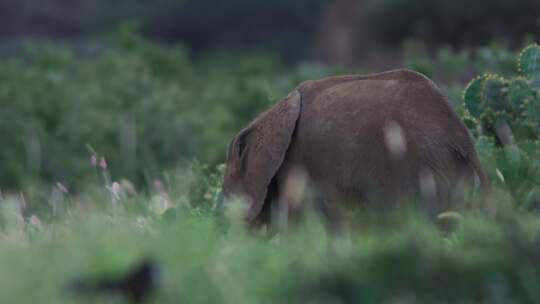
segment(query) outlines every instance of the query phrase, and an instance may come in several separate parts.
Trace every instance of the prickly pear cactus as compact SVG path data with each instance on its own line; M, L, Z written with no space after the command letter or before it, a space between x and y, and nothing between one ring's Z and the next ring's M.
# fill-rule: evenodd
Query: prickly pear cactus
M531 80L536 82L540 81L540 46L536 45L531 45L527 47L520 53L518 61L518 68L521 74L527 78Z
M540 47L536 45L530 45L519 54L517 62L519 75L509 78L505 78L492 74L484 74L473 79L467 86L463 94L464 107L466 110L465 121L474 121L481 126L486 134L498 138L500 142L504 143L499 134L500 126L508 126L512 132L515 139L519 141L540 138Z
M523 77L517 77L512 79L508 80L508 90L507 90L509 102L510 102L513 108L519 111L523 111L527 103L531 101L534 93L532 89L529 85L529 83L527 79Z
M509 103L507 96L506 81L502 77L495 75L487 75L484 79L481 94L482 104L487 105L492 109L497 112L502 111L510 111Z
M464 92L463 97L464 102L466 107L471 115L475 118L479 118L482 113L482 109L483 107L482 103L483 85L485 79L484 76L478 76L471 81L467 86Z

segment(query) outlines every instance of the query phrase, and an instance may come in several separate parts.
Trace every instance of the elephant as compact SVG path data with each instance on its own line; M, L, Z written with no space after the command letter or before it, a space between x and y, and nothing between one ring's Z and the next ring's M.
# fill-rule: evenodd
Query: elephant
M291 179L304 179L317 190L315 198L326 215L351 203L366 204L372 200L382 204L410 197L418 198L431 215L447 210L452 192L460 183L472 186L478 181L484 193L489 192L490 182L481 165L468 131L448 100L434 83L424 75L411 70L399 69L374 74L335 76L303 82L284 99L260 114L236 135L229 144L226 166L222 184L222 191L225 198L240 196L246 203L245 221L251 226L266 225L273 221L274 205L293 215L300 210L297 196L287 194Z

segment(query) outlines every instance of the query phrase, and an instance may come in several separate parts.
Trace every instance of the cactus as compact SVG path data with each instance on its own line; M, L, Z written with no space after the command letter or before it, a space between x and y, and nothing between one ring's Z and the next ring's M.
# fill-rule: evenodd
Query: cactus
M527 47L520 53L518 61L518 68L521 74L527 78L533 80L540 80L540 47L535 44Z
M478 76L471 81L467 86L463 94L463 99L466 107L471 115L475 118L479 118L482 112L481 98L482 94L483 85L485 78L484 76Z
M530 45L519 54L517 62L520 75L513 77L505 78L492 74L487 74L474 78L467 86L463 94L463 105L482 127L487 134L498 138L500 142L504 142L498 135L496 131L500 125L507 124L514 134L517 140L540 139L540 47L536 45Z
M483 105L489 105L489 107L496 111L509 111L509 105L506 92L507 92L505 80L501 77L496 75L487 75L483 83L481 97Z
M527 79L523 77L516 77L508 81L508 95L509 101L514 109L519 111L524 109L525 105L530 101L534 93L528 83Z

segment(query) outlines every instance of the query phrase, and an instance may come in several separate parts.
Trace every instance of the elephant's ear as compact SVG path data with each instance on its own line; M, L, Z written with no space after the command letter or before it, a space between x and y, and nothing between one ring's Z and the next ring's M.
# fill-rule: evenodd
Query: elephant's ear
M246 220L251 223L255 220L262 210L270 183L283 162L291 141L301 109L301 97L299 92L295 90L280 102L261 114L236 136L231 152L236 160L236 168L243 181L244 189L249 204L246 216Z

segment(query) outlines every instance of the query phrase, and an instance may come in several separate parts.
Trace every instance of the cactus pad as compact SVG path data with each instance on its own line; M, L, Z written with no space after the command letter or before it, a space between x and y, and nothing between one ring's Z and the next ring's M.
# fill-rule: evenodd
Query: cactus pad
M466 107L469 112L473 117L478 118L482 112L481 108L482 108L481 104L482 100L481 95L482 97L482 92L484 80L484 76L479 76L470 81L463 93L463 99Z
M511 104L515 111L522 111L526 103L532 99L534 95L534 91L530 87L526 79L522 77L516 77L508 80L508 97Z
M483 83L482 90L482 102L490 107L495 111L505 111L510 109L510 106L506 97L507 89L504 79L498 76L494 75L488 75Z
M535 44L527 47L523 50L519 56L518 63L518 67L521 74L530 79L540 79L540 46Z

